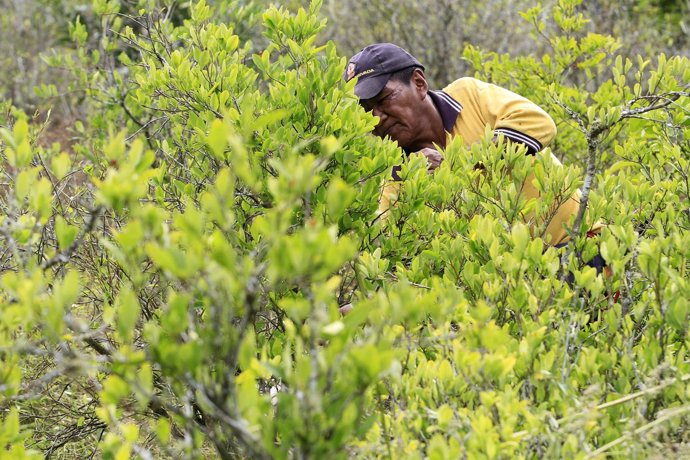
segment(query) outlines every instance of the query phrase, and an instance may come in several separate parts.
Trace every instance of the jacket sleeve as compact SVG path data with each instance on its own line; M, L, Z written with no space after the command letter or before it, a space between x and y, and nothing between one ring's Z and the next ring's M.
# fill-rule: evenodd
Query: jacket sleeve
M527 148L529 154L534 154L548 145L556 135L556 126L552 118L539 106L527 99L513 92L498 86L476 80L476 95L479 99L479 106L483 112L484 119L492 126L495 137L502 135L510 141L524 144Z

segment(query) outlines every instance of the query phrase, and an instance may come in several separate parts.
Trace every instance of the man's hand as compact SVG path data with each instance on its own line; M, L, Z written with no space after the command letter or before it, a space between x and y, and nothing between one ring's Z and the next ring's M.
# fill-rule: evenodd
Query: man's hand
M428 172L431 173L440 166L444 159L443 157L436 149L427 147L415 153L418 155L422 155L427 158Z

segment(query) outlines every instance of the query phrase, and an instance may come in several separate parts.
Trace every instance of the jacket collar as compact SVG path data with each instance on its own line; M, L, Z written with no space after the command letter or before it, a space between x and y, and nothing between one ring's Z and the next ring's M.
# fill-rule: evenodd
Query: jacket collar
M460 103L447 93L441 90L435 91L430 90L428 94L439 111L443 122L444 128L447 132L451 132L463 107Z
M462 105L451 96L442 90L429 90L428 94L441 115L442 121L446 132L451 132L463 108ZM397 181L401 180L400 175L399 177L400 166L395 166L392 170L392 178ZM403 149L406 154L412 153L409 150Z

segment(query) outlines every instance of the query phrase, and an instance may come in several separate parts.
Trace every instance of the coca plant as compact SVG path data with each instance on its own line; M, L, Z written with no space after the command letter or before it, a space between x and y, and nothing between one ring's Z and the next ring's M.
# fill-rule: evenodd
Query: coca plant
M71 31L77 41L99 33L100 51L85 51L70 65L89 94L92 116L74 127L79 141L67 153L58 145L40 146L40 130L18 111L3 122L2 252L0 338L1 442L12 458L99 453L103 458L289 457L588 457L678 449L688 433L688 182L690 65L685 57L632 58L617 56L615 39L583 33L574 0L561 0L552 12L561 29L549 41L554 53L543 57L493 56L468 47L465 55L483 77L518 90L546 107L560 126L553 152L568 161L565 168L490 139L469 148L456 141L446 148L444 164L431 176L420 158L403 159L395 145L369 135L377 120L362 110L341 75L345 62L332 43L319 44L319 1L294 13L274 7L263 12L264 50L234 33L235 24L214 21L235 2L194 3L182 18L145 4L137 15L120 13L117 2L95 2L105 28L89 31L77 21ZM560 253L541 239L554 203L580 186L586 204L571 227L572 242ZM377 214L381 182L402 162L399 203L386 215ZM602 276L582 263L599 249L611 268L611 276ZM527 201L520 193L522 182L532 171L543 199ZM596 220L608 224L598 239L586 238L586 230ZM524 13L539 31L539 10ZM354 307L344 318L337 309L348 303Z

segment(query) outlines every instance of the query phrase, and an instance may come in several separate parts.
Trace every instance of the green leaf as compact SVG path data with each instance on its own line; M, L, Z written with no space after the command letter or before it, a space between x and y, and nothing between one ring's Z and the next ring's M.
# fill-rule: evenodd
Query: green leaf
M619 161L615 163L609 168L608 168L605 174L608 175L614 174L624 169L629 168L639 168L639 164L635 162L631 161Z
M443 429L447 428L454 415L454 413L451 407L445 404L437 409L437 419L439 426Z
M137 297L133 291L127 287L123 287L118 294L115 304L117 316L117 330L120 337L123 341L128 342L132 340L134 333L134 329L141 313L141 307Z
M353 200L355 196L355 191L341 179L337 178L332 180L327 192L327 208L329 215L334 221L340 218L344 213L347 207Z
M171 427L170 423L167 418L159 418L155 423L155 431L157 436L159 440L162 444L167 444L170 440L171 431Z
M226 156L224 151L228 144L228 127L224 124L222 120L214 119L210 126L207 138L207 142L212 152L217 159L224 160Z
M56 179L60 180L64 178L68 173L70 169L71 165L71 161L70 157L67 153L63 152L56 156L51 159L51 170L56 178Z
M514 224L512 228L511 234L514 246L516 255L522 255L530 240L529 230L526 225L519 223Z
M151 259L159 268L168 272L175 277L183 279L189 277L197 270L198 266L201 262L196 258L188 258L180 249L173 247L166 248L154 243L149 243L145 245L145 250L147 254Z
M240 345L238 356L238 363L241 369L245 370L250 368L252 360L256 358L256 338L254 333L252 329L249 329L245 335Z
M63 251L70 247L75 240L79 229L67 223L63 217L58 215L55 220L55 229L56 235L58 242L59 248Z
M286 109L278 109L259 116L253 124L254 129L260 130L273 124L281 120L289 115L290 111Z
M33 152L30 144L28 139L24 139L22 142L18 143L17 147L14 153L16 157L16 167L24 167L28 166L31 162L33 156Z
M29 196L29 203L32 209L38 214L39 219L42 223L46 223L52 211L53 192L52 185L46 178L41 178L34 184Z
M21 171L17 176L15 183L15 194L18 200L18 201L22 202L29 194L37 179L37 173L38 171L34 168Z
M332 336L338 335L341 332L345 329L345 324L341 321L336 321L334 322L329 324L323 327L322 331L325 335Z
M132 220L115 236L115 238L125 252L129 252L134 251L136 248L141 246L142 241L144 238L144 230L142 222L139 220Z
M18 145L28 139L29 127L27 122L24 118L20 118L14 124L12 132L13 138L15 145Z
M81 282L79 273L73 270L68 271L60 282L56 282L53 289L53 297L55 308L61 310L66 307L71 307L77 300L81 291Z
M108 376L103 384L103 388L100 393L101 402L105 405L110 404L116 405L125 397L130 393L130 386L121 377L114 375Z
M19 416L18 411L16 407L12 407L9 412L5 417L2 435L8 439L12 439L18 436L20 431L20 427Z
M174 337L187 329L189 320L188 317L189 313L188 310L190 302L190 298L188 295L179 293L172 293L169 301L167 307L161 317L161 326L164 331Z
M670 301L668 308L667 315L668 320L672 327L680 331L687 329L688 325L688 314L690 311L690 303L687 298L677 297Z

